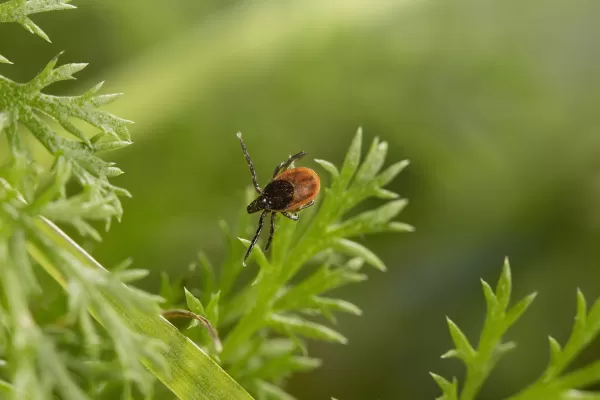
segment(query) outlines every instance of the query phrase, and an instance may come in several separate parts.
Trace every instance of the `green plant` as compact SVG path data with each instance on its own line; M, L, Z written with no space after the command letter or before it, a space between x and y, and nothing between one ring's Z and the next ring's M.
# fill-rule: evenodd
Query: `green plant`
M39 13L58 10L72 9L77 8L70 4L71 0L8 0L0 5L0 22L17 22L30 32L37 35L50 43L50 40L46 33L29 18L29 15ZM5 63L12 63L7 59L0 54L0 62Z
M459 358L467 368L465 383L460 391L455 377L451 382L436 374L431 374L444 394L438 399L447 400L466 400L475 399L487 377L501 357L516 346L514 342L502 342L503 335L520 317L534 300L536 293L530 294L513 306L509 308L512 286L510 266L506 259L495 293L483 279L482 284L487 306L486 318L477 348L473 347L455 323L448 319L448 325L455 348L444 354L443 358ZM553 338L549 336L550 348L550 362L542 376L526 388L508 398L512 400L557 400L596 399L600 398L600 392L586 392L579 390L600 381L600 360L588 365L567 373L563 373L577 355L598 336L600 329L600 299L595 303L589 312L583 294L577 291L577 312L572 332L564 348Z
M57 56L31 81L21 84L0 75L0 131L8 140L8 158L0 169L0 342L0 391L5 397L47 399L57 397L68 399L113 396L117 389L128 399L139 393L151 399L156 376L180 398L250 398L245 391L210 358L159 317L161 298L123 284L144 277L148 271L127 269L128 261L109 273L55 224L73 226L81 235L101 240L97 220L107 228L124 213L119 198L130 194L108 180L123 173L112 163L102 160L98 154L122 148L131 144L126 121L98 108L119 98L116 94L100 95L101 83L79 96L55 96L43 92L51 83L72 79L86 64L59 65ZM226 333L222 347L212 331L204 329L190 331L214 359L222 363L232 376L261 398L290 398L278 385L292 372L314 368L320 362L307 356L303 337L345 343L346 339L334 330L307 317L318 313L334 321L334 312L361 313L357 307L345 301L321 295L326 291L367 278L360 271L364 261L383 271L383 262L369 250L348 238L375 232L412 230L411 226L391 221L407 203L383 188L408 164L400 161L380 174L388 144L375 140L363 164L359 167L362 136L358 131L340 172L327 161L317 160L333 177L320 209L302 234L294 232L297 224L281 220L270 260L257 248L253 256L259 266L258 276L239 291L232 291L239 284L244 247L234 236L228 235L230 252L218 280L206 257L200 256L205 278L199 300L186 290L186 300L191 310L212 322ZM46 34L27 17L36 12L73 8L68 2L14 0L0 4L0 22L17 22L48 41ZM378 209L342 219L352 209L370 196L393 200ZM52 156L50 165L35 156L26 130ZM312 259L321 265L298 282L290 281ZM84 121L100 132L92 134L72 120ZM237 229L245 237L248 219L244 214ZM52 303L51 312L40 313L35 304ZM165 285L162 294L168 299L173 286ZM169 316L184 316L185 312L174 313ZM271 332L283 334L277 339Z
M242 261L248 242L244 237L250 237L255 227L248 224L249 219L244 209L238 220L237 231L233 234L225 223L221 224L228 244L228 257L219 270L220 276L205 256L200 254L199 261L202 284L193 294L186 289L185 297L190 310L205 317L222 332L228 332L223 338L223 351L217 352L212 341L198 323L192 323L188 334L217 359L232 376L259 399L288 399L293 398L281 388L286 378L293 372L310 370L319 366L321 361L307 356L305 338L343 344L347 341L344 336L327 325L314 320L312 316L323 316L330 322L335 322L335 313L342 312L360 315L361 311L357 306L344 300L323 295L336 288L365 280L367 276L361 270L365 263L379 270L386 270L383 262L372 252L362 245L349 239L362 235L385 232L405 232L414 230L411 226L393 220L408 202L396 194L383 188L409 164L405 161L397 162L380 173L387 151L387 143L374 140L362 164L360 164L362 133L359 129L353 140L341 170L325 160L315 160L331 175L331 186L325 189L325 197L319 199L320 206L311 216L308 210L304 211L299 221L295 222L282 218L278 219L272 252L268 258L258 245L250 257L258 266L255 279L244 281L240 276L243 271ZM372 197L388 200L383 206L348 217L349 213L362 202ZM177 306L177 295L165 281L163 296L172 298L172 303ZM253 195L250 189L247 200Z
M209 358L159 316L161 298L123 284L146 276L146 270L126 270L127 262L110 274L54 224L70 225L83 234L99 240L100 236L94 221L103 221L107 230L113 218L119 219L123 213L119 196L129 196L128 191L110 184L109 179L123 172L97 155L130 145L128 122L97 108L118 99L119 95L98 95L102 82L80 96L62 97L41 92L52 83L73 78L86 64L68 64L57 67L57 56L30 82L20 84L0 75L0 132L8 142L8 159L0 168L0 391L2 398L27 399L82 399L110 394L116 387L129 399L137 389L147 397L151 397L156 376L181 399L214 398L216 392L226 399L244 399L250 396ZM67 1L39 0L13 0L0 4L0 22L19 22L29 30L48 40L47 36L26 15L38 12L71 8ZM52 163L48 167L31 153L29 137L23 128L51 155ZM73 119L83 121L100 131L92 136L77 126Z

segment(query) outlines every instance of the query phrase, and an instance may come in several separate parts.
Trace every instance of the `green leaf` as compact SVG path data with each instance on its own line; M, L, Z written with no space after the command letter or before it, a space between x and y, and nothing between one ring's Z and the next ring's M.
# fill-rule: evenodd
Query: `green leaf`
M4 393L7 396L13 393L13 386L9 383L5 381L0 379L0 394Z
M323 325L319 324L294 316L276 314L272 314L269 319L269 325L277 331L284 333L290 332L304 336L308 338L318 339L331 342L343 344L347 344L347 339L337 332Z
M361 235L389 231L411 231L414 229L407 224L391 225L389 221L397 216L407 205L408 201L403 199L389 202L375 210L367 211L338 225L334 225L329 228L329 233L336 236L345 237L353 237Z
M205 253L201 252L198 255L199 263L201 270L203 281L202 287L202 291L208 295L214 292L216 287L216 276L214 268L212 264L208 258Z
M261 271L268 270L270 269L270 265L264 253L258 244L256 245L253 250L249 259L250 260L253 256L261 268ZM237 238L247 247L249 247L251 241L241 238Z
M134 282L142 279L148 276L150 272L149 270L141 269L130 269L116 272L115 275L121 281L125 283Z
M380 187L386 186L388 184L401 172L411 163L407 160L402 160L390 166L386 170L376 177L373 183L377 186Z
M355 184L370 183L384 164L387 153L388 146L387 142L379 142L377 136L373 141L364 161L358 171L355 178Z
M578 288L577 293L577 309L575 319L575 323L576 329L584 329L586 325L587 313L587 307L586 300L582 292Z
M80 326L83 333L85 340L86 349L93 359L97 359L99 356L100 348L102 340L96 329L92 320L89 313L82 309L79 316Z
M315 297L313 300L316 305L322 309L324 308L328 310L348 313L359 316L362 315L362 310L355 305L347 301L340 299L336 299L320 297Z
M220 292L212 293L210 301L206 309L206 317L213 325L217 326L219 319L219 304Z
M277 386L267 382L263 381L258 381L257 383L260 394L261 392L267 399L282 400L296 400L296 398L290 395Z
M71 0L10 0L0 4L0 22L17 22L27 29L28 31L37 35L49 42L51 41L46 34L26 16L33 14L57 10L73 9L77 7L69 4Z
M314 296L351 283L357 283L367 279L366 275L357 273L346 267L340 267L333 269L326 264L316 270L314 273L301 282L287 290L277 300L274 307L281 310L299 308L311 305Z
M95 155L96 154L118 150L126 147L132 144L132 141L114 140L109 140L111 141L106 141L94 144L93 147Z
M465 400L474 399L499 357L515 348L515 343L511 342L502 343L501 339L506 330L515 323L531 304L536 296L536 292L528 295L507 311L512 285L508 260L506 260L495 293L484 280L482 284L488 308L486 319L478 348L472 349L466 338L454 323L448 321L452 337L456 347L443 356L448 357L457 357L462 359L467 367L466 381L459 396L455 385L436 375L432 375L444 393L443 399L451 398ZM597 301L588 313L585 297L578 289L577 296L577 314L571 335L564 349L553 337L549 336L550 350L550 362L543 375L531 385L509 398L511 400L536 400L541 399L556 400L586 398L593 399L598 397L597 393L579 391L581 389L600 382L600 360L563 375L563 372L575 358L600 332L600 301Z
M277 217L276 224L276 234L273 239L273 246L271 252L271 263L281 265L284 261L289 251L290 247L294 245L294 236L298 225L296 221L292 221L287 218Z
M491 318L493 313L498 307L498 301L496 295L493 291L488 283L481 278L481 281L487 305L487 318Z
M259 349L259 353L266 356L270 358L283 356L288 354L292 354L297 348L296 344L292 340L284 338L274 338L269 340L262 342Z
M537 296L537 292L533 292L524 298L514 306L510 310L505 317L506 324L513 325L522 315L528 308Z
M342 253L350 256L363 258L366 262L381 271L385 271L386 267L382 261L371 251L362 245L358 243L345 239L340 238L334 241L334 248Z
M586 331L587 331L585 343L587 344L597 335L600 330L600 300L596 300L590 311L587 316L586 321Z
M459 396L457 391L453 394L446 393L450 387L447 380L435 380L444 385L442 399L454 398L464 400L475 399L485 381L501 356L515 348L516 344L512 342L502 342L502 336L519 318L531 304L536 296L536 292L527 296L507 311L512 287L510 268L506 258L501 275L496 286L497 288L495 294L487 282L481 280L483 290L487 305L486 318L477 348L473 347L458 326L448 319L448 324L455 349L450 350L441 357L445 358L456 357L463 361L467 369L466 380Z
M181 296L179 291L178 285L178 281L171 284L169 276L165 271L161 271L161 283L159 293L160 296L165 299L168 305L167 307L174 305L178 303Z
M600 400L600 392L587 392L576 390L569 390L563 395L562 395L560 400Z
M187 288L184 288L185 295L188 308L193 312L200 315L206 316L206 312L200 300L193 295L192 293L187 290Z
M249 369L244 375L244 380L250 379L277 382L288 377L291 373L298 372L304 372L312 370L320 366L321 364L320 360L304 356L299 356L295 354L298 348L294 341L286 339L274 339L263 342L257 353L262 357L263 362L259 363L253 363L245 367Z
M512 288L511 273L508 258L506 258L503 266L502 273L497 284L496 292L496 296L498 300L499 306L502 310L506 310L510 301L510 299Z
M396 199L400 197L399 194L396 193L380 187L375 187L373 195L379 199L390 200Z
M430 374L442 391L443 396L435 400L458 400L458 383L455 377L452 382L450 382L441 376L430 372Z
M335 179L339 177L339 172L336 166L333 164L325 160L319 159L318 159L313 160L317 163L326 170L326 171L330 173L333 179Z
M550 351L550 356L549 369L553 369L556 368L556 364L558 363L562 350L561 346L556 339L554 339L551 335L547 338L549 339Z
M33 207L46 206L41 212L52 220L71 224L82 234L91 236L100 241L100 234L87 223L85 219L103 219L108 227L112 218L120 219L123 210L118 196L129 196L128 192L109 183L108 178L117 176L123 173L114 163L104 161L96 156L97 152L120 148L130 143L127 125L130 121L124 120L104 111L98 110L97 106L118 97L112 94L107 97L93 95L102 85L97 85L84 95L65 97L48 95L41 92L43 88L57 81L72 79L74 74L84 68L87 64L68 64L56 67L58 55L33 79L25 84L20 84L0 76L0 91L4 94L0 98L0 107L3 123L15 161L29 166L29 157L20 137L17 127L18 123L24 125L33 135L58 161L62 160L64 173L56 168L54 188L48 192L38 201L34 201ZM94 145L87 135L71 122L71 118L79 119L102 130L104 137L110 136L110 141L96 135ZM83 188L81 193L68 199L64 189L69 175L77 179ZM41 115L45 115L55 120L68 132L78 140L67 139L51 128ZM18 180L13 183L17 189L25 193L29 191L25 185L28 181Z
M558 379L557 383L560 388L565 391L569 389L578 389L587 387L599 381L600 381L600 360L578 369Z
M164 343L165 347L149 348L154 354L162 359L168 368L162 368L150 359L142 360L147 368L171 390L179 399L214 399L217 392L220 399L252 399L249 395L209 357L158 314L150 314L145 310L123 304L108 291L104 295L108 303L123 320L128 321L132 329L142 335ZM36 223L37 229L56 247L68 252L91 271L107 272L93 258L86 253L55 226L39 218ZM39 253L33 253L36 259L59 283L63 282L57 268ZM107 320L99 319L100 323L105 324ZM100 318L99 314L95 313L94 318Z
M564 348L553 338L549 336L550 346L550 361L543 375L529 386L510 398L514 400L528 400L542 396L560 399L573 399L580 394L586 398L593 398L597 394L581 392L577 390L600 382L600 362L598 361L571 371L564 376L563 373L581 352L587 346L599 335L600 301L596 300L588 314L585 296L578 290L575 322L570 336Z
M457 351L456 356L462 359L466 362L470 362L475 355L475 351L464 334L460 329L451 319L447 317L447 322L450 332L453 341Z
M11 62L6 58L1 55L0 56L0 63L13 64L12 62ZM1 132L1 128L0 130Z
M362 139L362 129L359 128L354 138L346 155L339 177L335 182L334 190L344 190L348 185L358 167L360 162Z

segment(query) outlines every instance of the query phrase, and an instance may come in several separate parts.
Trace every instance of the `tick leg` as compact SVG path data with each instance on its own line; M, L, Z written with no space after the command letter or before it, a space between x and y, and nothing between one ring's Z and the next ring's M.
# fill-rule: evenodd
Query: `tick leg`
M277 213L273 212L271 214L271 223L270 234L267 243L265 247L265 251L267 251L268 250L270 246L274 235L275 229L275 218L276 214Z
M280 163L276 168L274 172L273 177L274 178L282 171L286 169L295 161L305 156L307 154L303 151L291 156L285 161Z
M311 207L313 204L314 206L315 200L312 200L312 201L302 206L295 210L295 212L297 212L304 209Z
M297 221L298 219L298 215L295 213L282 212L283 215L288 218L294 221Z
M237 136L240 142L241 146L249 167L251 173L254 186L256 190L259 194L263 194L263 192L259 185L258 186L257 178L253 163L251 159L244 143L242 139L242 137L241 133L238 133Z
M243 265L246 266L246 261L251 253L258 239L262 229L264 221L264 217L270 212L266 210L264 211L263 211L260 217L259 222L258 228L255 234L247 251L243 261Z

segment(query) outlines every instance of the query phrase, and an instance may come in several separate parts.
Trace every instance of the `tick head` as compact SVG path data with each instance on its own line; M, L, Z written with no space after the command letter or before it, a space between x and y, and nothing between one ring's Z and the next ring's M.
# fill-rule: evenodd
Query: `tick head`
M267 199L265 196L261 195L250 203L247 208L247 212L250 214L255 213L262 210L266 208L268 204Z

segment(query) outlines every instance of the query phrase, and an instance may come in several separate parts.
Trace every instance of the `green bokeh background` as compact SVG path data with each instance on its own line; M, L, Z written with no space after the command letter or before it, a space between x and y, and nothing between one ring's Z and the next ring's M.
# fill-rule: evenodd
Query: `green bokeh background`
M508 336L520 344L517 350L501 361L479 398L494 399L506 396L538 376L548 359L547 334L565 342L574 315L576 287L580 287L590 300L600 295L600 45L600 2L592 0L453 0L352 0L340 1L107 0L75 2L79 9L32 16L54 42L50 45L14 24L0 24L0 49L15 65L0 65L0 74L22 81L28 80L61 50L67 50L60 62L90 62L77 81L54 85L51 93L72 94L106 79L104 93L124 91L126 95L109 109L137 123L131 127L134 145L111 156L127 174L114 180L135 195L126 201L123 222L114 226L101 243L83 243L105 266L132 256L136 266L153 272L141 285L156 292L161 270L177 278L201 248L217 261L223 258L224 247L217 234L220 218L233 223L250 178L234 133L242 130L262 183L286 155L303 150L312 158L323 158L339 164L358 125L363 127L367 141L376 135L389 142L390 162L408 157L412 165L389 187L412 201L400 218L418 228L414 234L371 236L364 240L390 267L387 273L372 272L369 281L343 290L338 294L362 307L364 317L341 316L337 328L350 338L347 346L310 343L311 354L324 359L324 366L315 372L296 376L287 387L298 399L431 399L438 393L427 371L463 377L460 363L438 359L451 345L444 316L449 315L475 341L482 323L484 306L479 277L495 283L505 255L512 260L515 297L539 290L537 301ZM600 358L600 346L594 345L577 363ZM303 164L319 168L310 159Z

